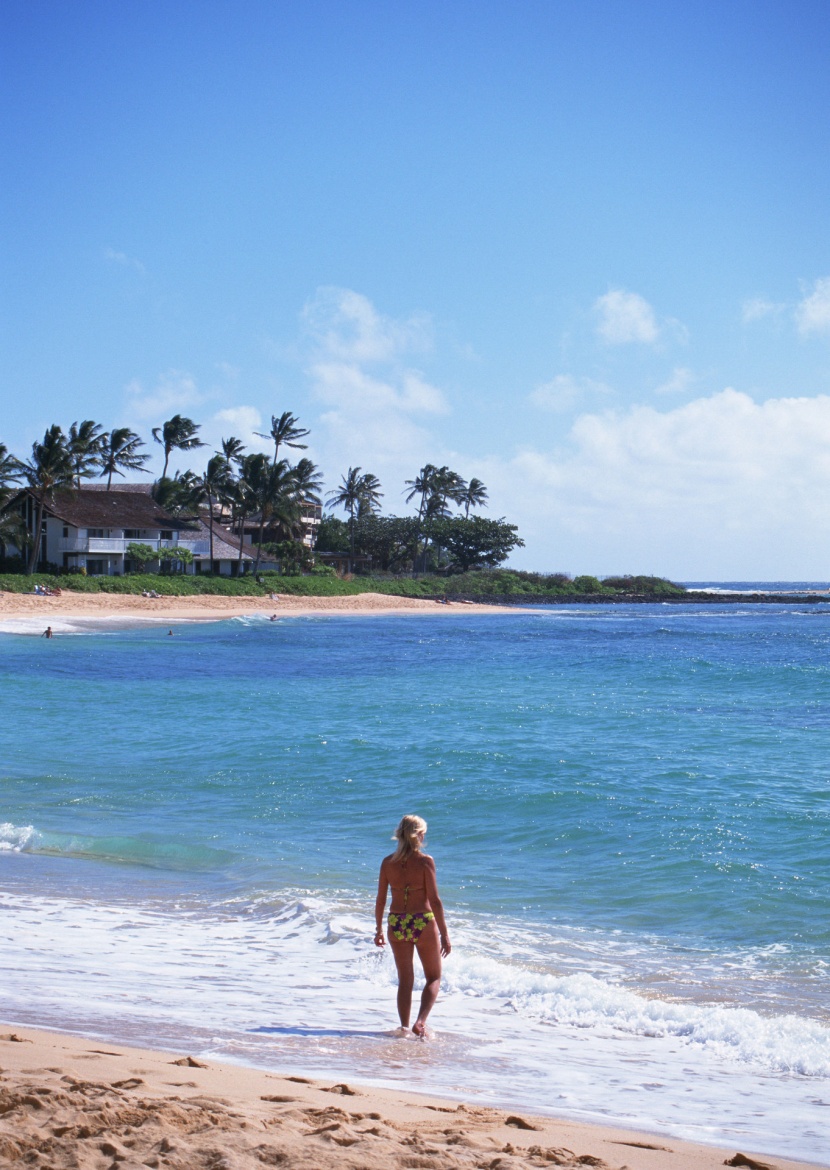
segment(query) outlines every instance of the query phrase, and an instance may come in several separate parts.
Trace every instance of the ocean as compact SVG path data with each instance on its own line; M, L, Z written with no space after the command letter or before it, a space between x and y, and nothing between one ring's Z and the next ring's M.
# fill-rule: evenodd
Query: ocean
M53 640L6 633L0 637L0 950L2 1019L269 1068L390 1085L830 1163L830 858L830 603L730 604L571 606L516 613L239 619L167 628L69 622ZM395 1037L394 962L372 945L376 871L404 812L424 816L453 943L429 1043Z

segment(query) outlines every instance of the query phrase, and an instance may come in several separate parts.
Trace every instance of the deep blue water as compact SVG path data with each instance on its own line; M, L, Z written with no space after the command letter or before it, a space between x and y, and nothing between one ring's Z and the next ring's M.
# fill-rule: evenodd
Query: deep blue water
M469 907L748 945L787 941L830 951L830 861L824 848L830 813L830 613L815 608L737 612L661 606L486 617L262 621L180 626L172 639L161 629L40 640L6 638L0 646L4 820L57 836L52 846L130 861L212 873L217 881L367 888L400 811L415 809L428 818L448 897Z

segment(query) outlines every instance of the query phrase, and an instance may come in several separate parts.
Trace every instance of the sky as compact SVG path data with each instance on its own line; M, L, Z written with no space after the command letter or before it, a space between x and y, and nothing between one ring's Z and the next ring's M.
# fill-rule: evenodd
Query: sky
M6 0L0 9L0 441L22 456L50 424L93 418L108 427L130 425L145 437L158 475L163 456L150 431L177 412L194 418L210 447L173 465L194 468L229 434L265 451L271 416L290 409L311 432L308 449L331 491L353 465L380 477L387 514L407 514L403 485L428 461L485 481L491 516L517 524L526 545L510 558L516 568L576 573L655 573L679 580L830 580L830 100L830 7L824 1L476 0L245 0Z

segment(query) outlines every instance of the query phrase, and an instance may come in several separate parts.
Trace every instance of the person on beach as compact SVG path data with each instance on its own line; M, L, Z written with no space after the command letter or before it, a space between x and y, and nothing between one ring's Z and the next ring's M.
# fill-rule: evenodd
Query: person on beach
M52 627L48 625L42 636L48 639L52 639L53 635Z
M392 896L388 922L388 935L398 974L397 1006L402 1029L409 1030L414 982L414 956L416 949L423 969L426 982L422 993L419 1012L411 1031L420 1037L426 1036L426 1020L439 994L442 959L451 953L451 945L437 888L434 859L422 851L428 824L416 815L405 815L392 836L399 843L395 852L381 862L375 911L376 921L375 946L384 947L383 917L390 887Z

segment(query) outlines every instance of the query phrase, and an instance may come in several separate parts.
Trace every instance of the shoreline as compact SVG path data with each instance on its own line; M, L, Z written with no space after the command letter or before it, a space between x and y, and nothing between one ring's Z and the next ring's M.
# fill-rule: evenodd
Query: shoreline
M101 1154L113 1159L112 1166L232 1167L244 1170L276 1165L323 1170L385 1170L389 1167L494 1167L498 1170L541 1165L619 1167L638 1170L711 1170L725 1164L768 1170L817 1170L821 1164L765 1156L761 1151L690 1142L644 1131L569 1120L397 1089L326 1080L220 1062L183 1052L137 1048L101 1038L4 1024L0 1033L0 1157L8 1163L45 1159L52 1170L104 1163Z
M79 622L90 627L116 628L116 623L158 625L173 625L185 622L210 622L254 615L288 617L446 615L450 613L483 614L527 612L519 607L460 602L438 603L434 601L371 593L334 597L305 597L283 594L274 597L230 597L215 595L149 598L131 594L73 594L66 592L59 597L8 593L0 594L0 633L42 634L48 624L57 632L67 632L66 623Z

